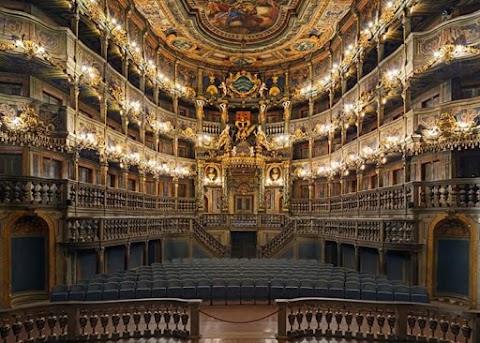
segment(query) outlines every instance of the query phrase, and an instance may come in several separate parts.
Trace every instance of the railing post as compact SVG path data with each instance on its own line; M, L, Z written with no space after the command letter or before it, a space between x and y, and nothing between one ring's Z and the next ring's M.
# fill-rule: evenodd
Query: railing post
M385 240L385 222L382 220L380 223L380 241L382 244Z
M408 315L407 308L406 306L398 305L397 305L396 309L395 314L397 320L396 333L398 342L399 341L406 341L407 339L407 332L408 334L407 327Z
M190 304L190 334L191 338L196 339L200 337L200 332L199 311L199 303L195 302Z
M68 306L66 311L67 313L67 333L68 341L74 341L79 335L79 310L77 306L78 305L70 305L72 306Z
M283 302L281 303L277 303L278 308L279 307L278 311L277 322L278 331L277 336L277 340L286 340L287 338L287 322L286 324L287 316L287 303Z

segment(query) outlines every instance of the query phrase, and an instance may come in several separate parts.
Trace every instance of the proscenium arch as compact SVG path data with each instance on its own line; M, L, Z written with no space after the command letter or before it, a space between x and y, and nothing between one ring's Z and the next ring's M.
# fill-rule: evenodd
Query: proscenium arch
M55 263L56 259L55 238L55 230L56 226L54 220L48 215L42 212L38 212L16 211L9 216L3 221L2 228L0 233L1 245L3 252L1 257L4 266L3 271L3 286L2 299L1 303L5 305L10 305L11 301L11 285L12 281L11 272L11 246L12 230L18 221L26 217L31 217L38 218L44 221L48 228L46 234L46 261L47 265L46 286L46 291L49 291L55 284Z
M436 268L435 264L436 260L436 240L435 231L440 223L445 220L456 220L462 223L468 229L470 242L469 247L469 293L468 297L470 305L472 308L476 307L477 301L477 290L478 264L477 255L478 249L477 245L478 237L478 233L476 229L477 225L469 216L461 214L453 216L446 214L437 217L431 222L428 228L427 244L426 285L430 295L435 295L435 281L436 283L435 274Z

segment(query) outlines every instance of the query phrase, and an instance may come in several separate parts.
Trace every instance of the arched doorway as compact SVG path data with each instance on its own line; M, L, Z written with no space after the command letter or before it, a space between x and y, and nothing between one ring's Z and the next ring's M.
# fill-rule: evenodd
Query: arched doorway
M461 220L448 218L441 221L435 226L433 234L434 242L434 263L433 292L436 297L448 297L468 299L470 292L470 267L471 263L470 259L471 247L470 242L471 240L469 227Z
M48 245L49 229L48 225L42 218L34 216L24 216L15 221L10 230L10 291L13 297L24 294L45 293L48 289L49 280L48 263Z

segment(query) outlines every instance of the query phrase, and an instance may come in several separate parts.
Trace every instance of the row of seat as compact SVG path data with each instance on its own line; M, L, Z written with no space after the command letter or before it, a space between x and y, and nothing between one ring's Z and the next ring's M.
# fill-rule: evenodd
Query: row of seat
M69 288L65 286L56 286L51 293L51 301L84 300L91 301L154 297L199 298L206 300L270 300L278 298L313 297L327 297L387 301L408 301L429 302L425 288L406 286L397 281L391 281L382 276L356 272L334 267L328 264L322 264L315 260L224 259L203 259L199 260L176 260L162 264L155 264L109 275L97 275L94 279L79 283Z
M357 299L377 301L401 301L428 302L428 297L425 289L421 287L411 287L400 285L393 286L389 284L361 284L354 282L344 283L340 281L297 281L293 280L285 281L276 278L271 281L264 279L255 280L251 279L240 280L234 279L228 280L216 279L212 280L202 279L197 280L141 281L135 282L131 281L99 283L82 284L74 285L69 288L65 286L55 286L51 295L51 301L92 301L143 298L183 298L188 299L199 298L205 300L271 300L279 298L316 297L323 297Z

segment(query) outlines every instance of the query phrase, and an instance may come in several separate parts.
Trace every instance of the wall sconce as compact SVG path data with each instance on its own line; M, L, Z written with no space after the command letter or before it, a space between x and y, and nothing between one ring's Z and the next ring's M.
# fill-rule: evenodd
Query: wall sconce
M21 49L23 50L26 55L28 60L29 60L36 56L43 56L46 52L45 48L44 48L39 44L31 40L25 39L25 34L24 36L23 34L21 39L16 39L14 43L16 48Z
M101 77L99 71L94 67L85 65L81 67L81 70L82 74L80 75L80 79L86 84L91 87L95 87L99 85L101 80Z
M113 160L118 161L120 161L124 155L125 147L119 144L112 146L107 146L105 150L106 155Z
M77 146L81 149L86 149L95 150L98 148L99 144L98 136L96 134L89 132L82 132L78 134L77 139Z

